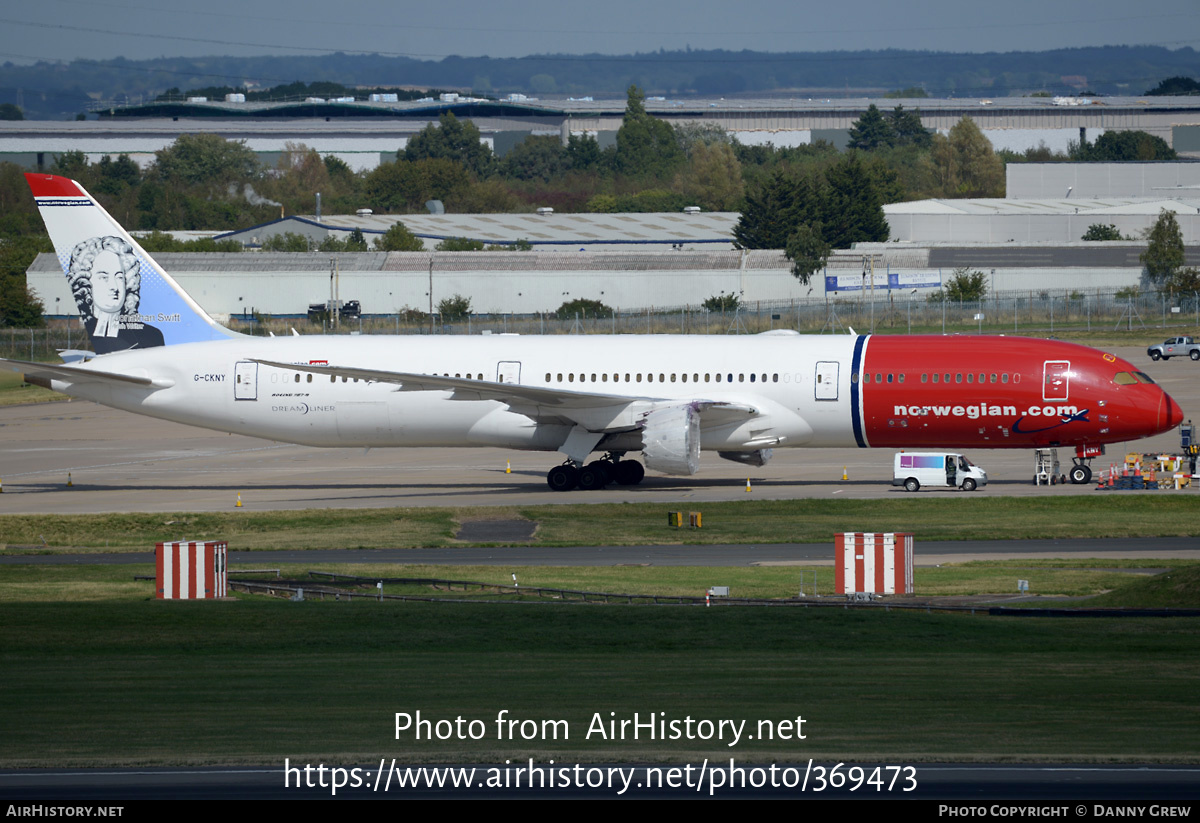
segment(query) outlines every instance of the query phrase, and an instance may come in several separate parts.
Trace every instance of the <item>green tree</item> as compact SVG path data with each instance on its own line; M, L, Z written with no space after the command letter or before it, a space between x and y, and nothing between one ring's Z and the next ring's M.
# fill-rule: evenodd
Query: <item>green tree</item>
M410 139L405 149L398 153L398 159L413 161L428 159L441 159L455 161L481 178L487 176L494 170L495 158L490 148L481 141L481 135L477 126L469 120L460 120L451 112L445 112L440 115L438 126L431 124Z
M466 251L482 251L484 248L484 243L480 241L461 237L451 237L443 240L435 246L435 250L440 251L453 251L457 252Z
M515 146L500 162L501 173L508 178L522 180L539 180L547 182L562 175L570 166L570 159L566 148L562 146L559 137L531 135Z
M456 293L451 297L443 299L437 304L437 310L442 322L454 322L463 320L472 313L469 298Z
M930 156L937 195L947 197L1003 197L1005 184L1003 164L995 154L990 143L970 117L963 117L950 131L949 136L933 135Z
M789 238L801 222L811 222L821 219L821 197L819 191L807 176L795 176L778 168L761 186L746 192L743 210L733 230L735 246L741 249L784 249Z
M1149 280L1159 286L1170 281L1177 271L1184 266L1185 258L1185 250L1181 232L1174 212L1162 209L1155 223L1149 231L1147 250L1140 255L1140 262L1144 265Z
M976 302L981 300L987 295L987 276L980 270L971 271L967 266L955 270L943 287L943 293L946 300L957 302Z
M53 252L53 247L46 235L25 236L0 238L0 327L17 328L31 328L44 326L44 308L39 298L27 285L26 271L38 254L44 252Z
M819 234L831 248L848 249L854 242L885 242L889 236L889 227L882 208L881 198L873 178L855 152L851 152L841 161L826 172L827 190L821 210L822 216Z
M1178 269L1165 281L1160 285L1160 290L1168 294L1174 294L1191 295L1200 293L1200 270L1195 267L1183 267Z
M896 136L890 122L883 115L875 104L871 104L865 113L858 118L850 127L848 148L870 151L880 148L889 147L895 143Z
M1119 230L1113 224L1091 224L1081 239L1085 241L1121 241L1126 239L1121 234Z
M600 168L602 155L597 139L593 136L587 134L579 135L569 135L566 151L570 168L575 171L592 171Z
M720 211L728 211L737 208L742 199L744 188L741 166L728 143L698 143L693 148L686 165L680 172L678 186L686 198L709 209Z
M824 267L831 249L830 245L822 238L819 224L814 226L804 225L799 226L788 239L785 251L787 257L793 262L792 273L802 284L807 285L810 281L812 274Z
M702 304L705 309L710 312L732 312L738 309L741 303L740 297L735 294L722 294L718 295L714 295L704 300Z
M1144 93L1152 96L1195 95L1200 94L1200 82L1185 76L1177 76L1162 80L1154 89L1149 90Z
M433 199L446 200L470 187L471 181L466 168L458 162L445 158L408 162L382 163L368 174L363 181L363 193L367 202L372 208L392 213L421 210L426 201Z
M19 121L25 119L24 114L18 106L10 103L0 104L0 120L9 121Z
M172 145L156 152L155 167L159 176L166 182L186 185L207 184L224 184L231 181L241 181L258 176L260 165L256 155L243 141L228 141L215 134L205 133L180 135Z
M581 298L565 302L555 311L556 318L560 320L570 320L576 317L583 319L590 317L595 318L607 318L612 316L613 312L612 308L597 300Z
M1071 159L1081 161L1104 162L1161 161L1178 159L1178 155L1163 139L1143 131L1133 130L1131 131L1108 131L1101 135L1094 143L1084 142L1074 148L1071 154Z
M308 252L314 245L307 236L291 232L273 235L262 242L261 247L262 251L289 252Z
M403 223L397 222L374 241L375 249L382 251L422 251L424 247L423 241L406 228Z
M905 146L910 145L926 148L930 146L932 141L932 132L924 127L921 119L919 110L904 110L903 105L897 105L895 109L886 116L894 136L893 146Z
M683 162L684 156L671 125L648 114L644 106L644 94L636 85L630 85L627 94L627 104L622 125L618 130L616 137L615 169L632 177L663 177L672 174Z

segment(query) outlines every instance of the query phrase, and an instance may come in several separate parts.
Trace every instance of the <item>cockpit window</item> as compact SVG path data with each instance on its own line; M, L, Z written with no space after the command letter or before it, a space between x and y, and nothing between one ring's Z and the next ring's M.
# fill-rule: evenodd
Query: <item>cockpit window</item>
M1130 385L1135 384L1138 382L1134 376L1128 372L1117 372L1113 379L1116 384L1121 385Z
M1142 372L1134 372L1134 376L1136 377L1139 382L1147 384L1154 384L1155 381L1146 374Z

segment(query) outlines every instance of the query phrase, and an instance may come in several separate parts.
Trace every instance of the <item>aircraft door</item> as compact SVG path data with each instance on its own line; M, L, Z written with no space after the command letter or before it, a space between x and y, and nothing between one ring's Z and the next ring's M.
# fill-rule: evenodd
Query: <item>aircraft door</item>
M501 383L511 383L520 384L521 365L520 361L499 361L497 368L497 375L496 382Z
M1067 401L1069 397L1069 383L1070 361L1045 361L1044 368L1043 401Z
M816 363L814 384L815 394L815 399L819 401L838 401L838 387L839 365L838 361L820 361Z
M257 400L257 375L258 363L243 361L235 364L235 400Z

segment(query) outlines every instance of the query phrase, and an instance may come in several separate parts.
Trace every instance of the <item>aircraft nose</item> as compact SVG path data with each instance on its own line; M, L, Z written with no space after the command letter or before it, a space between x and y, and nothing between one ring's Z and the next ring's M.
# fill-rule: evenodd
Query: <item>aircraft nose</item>
M1174 428L1183 421L1183 413L1181 408L1172 397L1163 391L1159 404L1157 425L1158 431L1164 432Z

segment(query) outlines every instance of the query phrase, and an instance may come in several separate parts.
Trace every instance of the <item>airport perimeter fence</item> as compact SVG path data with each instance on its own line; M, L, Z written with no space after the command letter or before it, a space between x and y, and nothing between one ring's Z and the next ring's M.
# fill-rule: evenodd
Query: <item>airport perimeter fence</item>
M579 315L561 320L552 313L528 314L474 314L452 323L426 316L372 315L341 322L335 329L327 320L315 324L306 318L230 318L229 327L249 335L290 335L293 328L300 334L516 334L529 335L589 334L752 334L779 328L809 333L845 334L850 331L895 334L1002 334L1042 336L1084 332L1143 333L1152 336L1200 333L1200 293L1173 295L1153 293L1134 295L1123 292L1003 292L979 301L940 300L904 292L880 292L818 300L753 301L727 311L711 311L699 306L685 306L618 309L602 316ZM45 329L0 329L0 357L28 360L53 360L60 350L91 347L77 318L49 320Z

